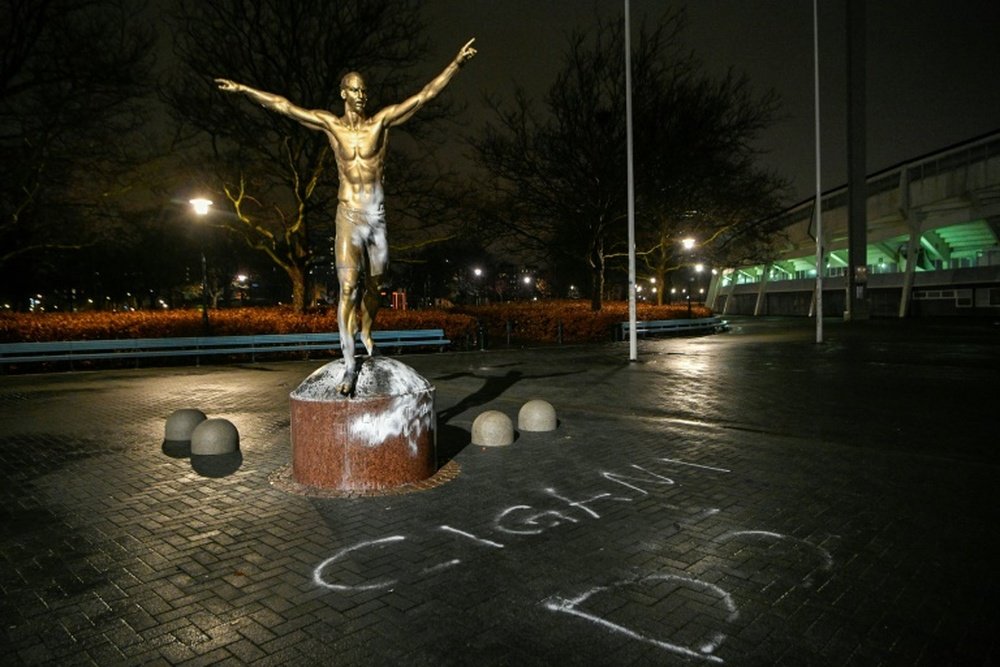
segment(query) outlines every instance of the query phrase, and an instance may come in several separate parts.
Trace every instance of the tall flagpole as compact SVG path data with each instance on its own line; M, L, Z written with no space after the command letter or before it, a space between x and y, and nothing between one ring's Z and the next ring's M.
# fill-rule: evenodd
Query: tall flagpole
M818 0L813 0L814 94L815 116L815 199L814 212L816 223L816 292L815 305L816 327L816 343L823 343L823 305L822 301L823 287L823 275L825 264L823 241L821 177L820 102L819 61Z
M628 305L629 327L629 361L637 361L636 272L635 231L634 182L633 151L632 104L630 38L630 0L624 0L624 29L625 63L627 166L628 238Z

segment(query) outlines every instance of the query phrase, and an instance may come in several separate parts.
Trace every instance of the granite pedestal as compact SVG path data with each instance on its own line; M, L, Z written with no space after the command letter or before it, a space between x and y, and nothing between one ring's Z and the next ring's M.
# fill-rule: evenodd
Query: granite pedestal
M436 415L434 409L434 387L407 365L387 357L374 357L363 360L353 396L345 397L336 390L343 377L344 363L342 359L327 364L310 375L291 394L292 477L298 483L314 487L347 491L363 491L394 488L427 479L436 472Z

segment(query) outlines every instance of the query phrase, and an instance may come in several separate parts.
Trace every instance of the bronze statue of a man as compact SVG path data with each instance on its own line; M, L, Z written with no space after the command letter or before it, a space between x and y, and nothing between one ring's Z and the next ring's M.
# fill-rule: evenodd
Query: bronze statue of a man
M293 118L308 128L322 131L327 135L336 160L339 182L334 255L340 291L337 315L340 341L345 364L345 375L337 390L346 396L353 391L358 372L355 356L355 335L358 331L358 310L360 314L361 339L370 356L375 351L371 331L378 307L380 282L389 262L385 220L383 179L389 128L404 123L419 109L441 92L462 65L476 55L472 39L462 47L452 62L420 91L403 102L387 106L371 116L366 116L367 91L362 76L356 72L347 73L341 80L340 94L344 101L344 114L341 118L326 110L301 108L289 102L286 98L222 78L215 79L222 91L244 93L265 107Z

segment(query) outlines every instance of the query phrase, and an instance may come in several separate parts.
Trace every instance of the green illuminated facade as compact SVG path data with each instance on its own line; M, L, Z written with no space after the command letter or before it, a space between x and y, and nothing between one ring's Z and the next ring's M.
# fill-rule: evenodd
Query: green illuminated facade
M1000 315L1000 133L996 133L869 176L867 208L867 272L866 299L872 316ZM817 265L813 199L783 211L785 235L776 244L776 259L767 264L723 269L712 281L707 300L718 313L758 315L814 315ZM822 299L824 316L841 316L845 310L847 258L847 188L825 193L822 204L825 255Z

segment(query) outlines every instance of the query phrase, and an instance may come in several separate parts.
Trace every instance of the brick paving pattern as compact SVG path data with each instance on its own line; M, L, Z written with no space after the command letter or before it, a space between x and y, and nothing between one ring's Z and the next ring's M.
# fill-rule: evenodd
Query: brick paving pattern
M626 344L402 356L437 387L439 453L453 474L421 491L369 497L323 497L293 493L272 482L290 462L288 393L324 360L1 376L0 381L0 458L3 476L0 587L4 664L643 665L990 665L998 661L997 540L995 391L1000 363L998 327L882 322L829 325L824 345L814 345L809 322L740 319L729 334L641 341L639 363L628 363ZM240 429L243 464L226 478L201 477L183 460L161 453L165 417L183 406L228 419ZM473 418L486 409L504 410L514 421L521 404L540 397L556 406L560 426L552 433L521 433L510 448L466 447Z

